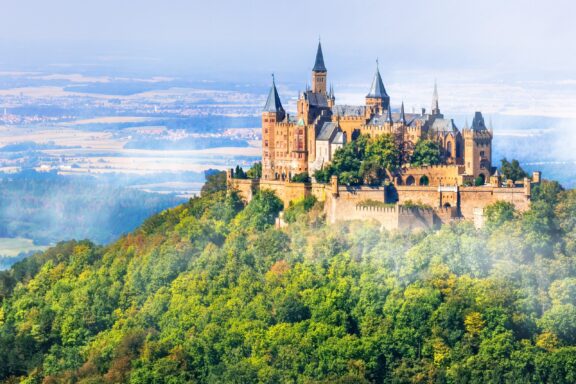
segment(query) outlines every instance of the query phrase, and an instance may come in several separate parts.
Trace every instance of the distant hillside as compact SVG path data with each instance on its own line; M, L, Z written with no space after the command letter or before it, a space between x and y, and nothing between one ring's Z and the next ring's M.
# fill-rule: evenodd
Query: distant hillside
M388 233L367 222L325 226L320 209L311 201L297 202L284 214L290 225L279 231L272 224L282 204L271 192L261 192L245 208L236 194L222 191L222 178L214 177L204 189L206 195L147 219L138 230L103 248L86 241L65 242L19 263L0 277L0 381L14 383L259 383L575 383L576 372L576 191L561 191L556 183L545 183L535 191L533 209L519 216L507 203L499 203L489 208L487 228L477 231L468 223L455 224L430 233ZM87 205L76 209L99 211Z
M0 237L22 237L32 239L41 245L69 239L90 239L98 243L106 243L116 239L122 234L132 231L151 215L184 202L184 199L166 195L147 193L99 181L90 177L68 177L55 174L27 172L21 174L6 175L0 179Z

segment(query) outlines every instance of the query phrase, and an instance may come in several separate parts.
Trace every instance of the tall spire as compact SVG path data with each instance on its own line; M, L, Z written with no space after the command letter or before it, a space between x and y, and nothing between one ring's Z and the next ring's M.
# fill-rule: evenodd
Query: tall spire
M369 98L385 98L390 99L385 89L379 70L378 59L376 61L376 70L371 86L369 93L366 97Z
M387 111L386 122L392 124L393 124L393 121L391 111L391 107L388 107Z
M440 115L439 103L439 99L436 80L435 79L434 85L434 89L433 94L431 111L432 115Z
M407 124L405 116L404 104L402 100L400 115L398 122L403 123L401 124L406 125Z
M315 62L313 69L314 72L327 72L327 70L324 63L323 54L320 40L318 41L318 45L317 52Z
M275 78L273 73L272 75L272 86L270 89L266 103L263 109L264 112L279 112L283 113L285 112L282 106L281 102L275 83Z

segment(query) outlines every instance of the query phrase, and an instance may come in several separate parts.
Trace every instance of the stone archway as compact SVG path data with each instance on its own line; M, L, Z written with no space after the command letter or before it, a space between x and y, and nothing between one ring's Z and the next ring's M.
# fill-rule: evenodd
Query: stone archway
M410 186L415 184L415 178L411 175L407 177L406 181L406 185Z
M424 175L420 178L419 183L419 185L422 186L428 186L429 184L429 180L428 176Z

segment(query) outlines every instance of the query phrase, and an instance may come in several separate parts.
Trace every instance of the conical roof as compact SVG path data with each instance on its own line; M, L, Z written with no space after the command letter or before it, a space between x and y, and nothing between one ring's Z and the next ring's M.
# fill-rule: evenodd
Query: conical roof
M393 122L391 110L391 109L390 105L387 110L386 122L392 124Z
M377 66L376 70L370 90L366 97L371 98L387 98L389 97L386 92L381 76L379 71L378 66Z
M279 95L276 88L275 84L274 75L272 77L273 83L272 81L272 86L270 89L266 103L263 109L264 112L284 112Z
M323 55L320 41L319 40L318 45L317 52L315 62L313 69L314 72L327 72L327 70L324 63Z
M400 114L398 122L402 123L402 124L406 125L407 122L406 122L404 106L404 104L402 101L401 107Z

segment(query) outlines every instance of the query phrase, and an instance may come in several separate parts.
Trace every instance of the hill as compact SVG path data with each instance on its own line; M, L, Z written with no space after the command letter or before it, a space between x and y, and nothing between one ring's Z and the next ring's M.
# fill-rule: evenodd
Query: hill
M282 204L271 192L261 192L245 208L236 194L208 185L202 197L149 218L138 230L103 248L86 241L67 241L21 262L0 275L0 377L3 382L43 383L253 383L370 383L455 383L576 382L576 191L563 191L556 183L545 183L537 189L531 211L518 215L509 204L499 203L488 209L488 225L479 231L466 222L447 226L436 232L402 233L381 232L375 224L351 222L327 227L317 206L306 200L292 205L285 216L291 223L280 231L272 225Z

